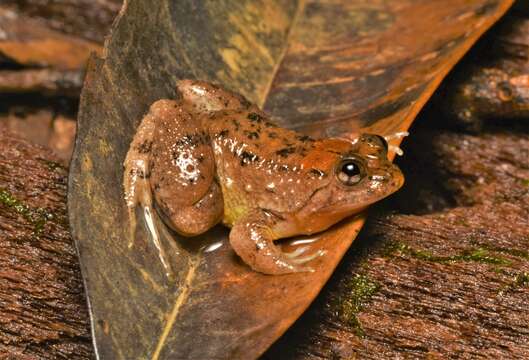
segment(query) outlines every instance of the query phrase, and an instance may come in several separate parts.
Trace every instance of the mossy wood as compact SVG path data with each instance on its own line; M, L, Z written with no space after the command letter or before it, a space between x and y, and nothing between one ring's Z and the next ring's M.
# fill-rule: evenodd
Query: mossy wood
M317 272L281 276L267 276L254 272L238 260L227 242L227 230L220 226L199 239L182 239L162 245L171 249L169 262L175 272L175 279L167 279L156 249L144 230L140 229L134 246L129 250L129 222L122 191L122 164L136 127L152 102L158 99L174 97L176 80L184 78L197 78L214 82L242 94L271 114L281 125L317 136L343 136L363 128L385 134L407 129L417 113L445 75L482 33L510 7L510 0L434 1L325 1L143 1L126 1L105 47L103 58L93 58L89 67L81 102L77 143L70 174L69 203L70 222L80 255L90 307L96 351L101 359L167 359L171 358L218 359L256 358L298 318L319 292L362 226L364 215L344 222L323 233L316 246L327 250L327 254L313 264ZM203 252L204 245L222 244L215 252Z

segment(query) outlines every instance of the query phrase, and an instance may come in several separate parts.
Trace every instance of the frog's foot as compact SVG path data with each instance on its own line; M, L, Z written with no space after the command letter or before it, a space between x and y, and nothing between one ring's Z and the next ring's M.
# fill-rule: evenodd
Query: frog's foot
M284 253L284 257L285 256L289 258L295 258L304 253L311 247L308 246L301 246L303 247L299 247L293 251L292 252Z
M391 144L392 139L393 140L399 140L409 135L409 132L405 131L401 131L403 132L398 132L385 136L384 137L384 138L389 145L388 146L388 150L393 152L398 155L401 156L403 155L403 151L399 146Z
M324 250L319 250L314 253L305 257L302 258L296 257L292 259L292 262L296 264L303 264L305 263L313 260L324 255L325 255L326 251Z
M298 257L306 251L299 249L289 253L283 253L274 243L274 237L272 229L274 222L271 215L265 214L263 211L257 210L252 212L235 224L230 233L230 244L239 257L254 270L262 273L275 275L299 272L313 272L314 269L302 265L317 257L323 254L318 252L303 258Z
M304 257L300 257L300 255L302 255L306 253L310 248L310 246L302 246L304 247L300 247L293 251L288 253L284 253L284 256L290 259L292 263L298 264L303 264L312 260L318 257L325 255L326 251L324 250L319 250L315 252L314 253Z

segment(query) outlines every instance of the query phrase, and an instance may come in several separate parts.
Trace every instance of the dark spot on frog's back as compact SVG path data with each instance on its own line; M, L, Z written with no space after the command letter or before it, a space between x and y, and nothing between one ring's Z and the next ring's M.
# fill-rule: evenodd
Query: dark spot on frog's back
M311 136L303 135L298 135L296 136L297 140L304 142L314 142L315 140L310 137Z
M240 155L240 165L243 166L244 166L252 162L258 161L259 159L260 158L256 155L252 153L245 151L243 151Z
M259 123L262 122L263 122L263 117L260 115L254 112L252 112L248 114L247 117L250 121Z
M148 153L151 151L152 145L152 141L145 140L145 141L138 145L137 150L139 153L143 154Z
M240 128L240 122L237 120L235 119L233 119L231 120L234 127L237 132Z
M176 146L195 146L207 144L210 142L210 136L204 132L199 132L201 133L193 134L188 134L183 136L178 140L175 143Z
M259 135L258 132L254 131L247 131L248 130L244 131L244 133L247 137L247 138L251 140L258 139L259 139Z
M228 129L224 129L218 133L217 136L220 137L225 137L229 135L229 131Z
M276 154L282 157L287 157L291 154L295 152L295 148L293 147L287 147L282 149L281 149L277 151L276 150Z
M289 171L289 167L286 165L282 165L279 167L279 171L283 172L287 172Z
M277 139L278 137L277 133L271 131L267 133L268 137L271 139Z

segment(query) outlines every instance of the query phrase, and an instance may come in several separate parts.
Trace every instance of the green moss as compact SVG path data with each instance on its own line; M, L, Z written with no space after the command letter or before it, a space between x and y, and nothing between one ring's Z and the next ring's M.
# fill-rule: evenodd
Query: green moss
M490 251L484 248L469 249L465 250L459 254L447 256L437 256L428 251L420 250L415 249L406 244L400 243L392 243L386 250L386 255L390 256L397 252L408 255L414 258L429 262L444 263L449 263L461 261L476 262L497 265L509 265L510 261L504 258L492 255Z
M38 160L45 164L48 168L49 170L53 171L59 168L59 169L63 169L64 167L63 165L57 162L51 160L40 158L38 158Z
M522 250L509 248L497 247L491 247L485 246L483 247L492 251L508 254L515 257L521 258L527 260L529 260L529 252Z
M512 281L506 285L499 291L499 295L503 295L507 293L511 292L521 287L524 287L529 286L529 273L525 272L516 275Z
M7 207L11 209L15 212L23 217L28 222L33 225L33 230L35 234L40 234L44 227L47 221L54 219L54 215L41 208L33 209L19 200L14 197L10 192L4 189L0 188L0 203Z
M11 193L6 190L2 189L0 189L0 203L12 209L19 214L26 218L28 215L29 217L30 210L28 206L22 203L14 197Z
M374 294L380 289L380 285L378 283L366 276L361 274L356 274L345 286L346 288L344 293L333 305L335 312L341 320L349 326L353 328L358 336L363 337L364 333L362 326L357 316L357 315L371 299Z
M522 185L527 186L529 186L529 179L522 179L521 181Z

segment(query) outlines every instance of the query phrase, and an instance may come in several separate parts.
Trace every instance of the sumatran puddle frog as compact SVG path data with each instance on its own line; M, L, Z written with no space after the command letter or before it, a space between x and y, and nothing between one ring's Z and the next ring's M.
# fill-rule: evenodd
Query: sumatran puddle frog
M317 140L294 131L278 127L259 108L240 96L205 82L185 80L179 82L177 100L157 100L143 119L131 144L125 162L124 186L127 204L132 210L136 205L151 206L151 199L140 194L147 188L152 195L154 206L166 225L179 234L186 236L200 235L220 222L231 228L229 239L232 248L243 261L255 270L267 274L280 274L312 270L304 264L322 253L301 257L299 252L283 253L273 240L323 231L344 218L357 213L400 188L404 178L398 167L390 163L387 157L388 146L384 138L377 135L363 134L352 140L333 138Z

